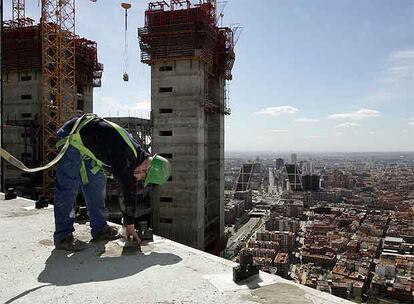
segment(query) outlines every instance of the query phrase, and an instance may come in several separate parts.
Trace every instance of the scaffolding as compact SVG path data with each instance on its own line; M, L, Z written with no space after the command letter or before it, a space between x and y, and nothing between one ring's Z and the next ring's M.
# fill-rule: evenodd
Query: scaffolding
M145 26L137 30L140 41L141 53L141 61L148 64L154 61L162 59L172 59L195 58L200 59L210 64L214 75L221 76L228 80L232 79L231 71L235 60L233 30L228 27L218 27L216 20L216 9L214 1L206 0L202 1L198 4L192 5L190 1L172 0L169 5L166 1L158 1L149 3L148 9L145 13Z
M101 87L101 81L103 70L103 64L98 62L97 53L97 43L88 39L75 36L74 40L75 44L75 48L76 62L76 82L77 86L91 85L94 87Z
M25 26L18 26L17 22L9 20L3 23L4 26L2 38L3 51L2 58L3 71L6 73L11 71L32 70L40 70L42 66L42 54L41 25L34 25L34 20L25 17ZM74 35L75 50L76 82L76 86L92 85L94 87L100 87L103 69L103 64L98 62L97 53L97 43L93 41Z
M169 1L158 1L150 2L145 13L145 26L138 29L141 52L141 61L150 65L154 62L161 60L174 60L195 59L205 63L209 72L209 83L221 78L227 81L232 79L232 69L235 61L234 44L234 31L228 27L218 27L216 16L216 1L208 0L200 0L198 4L193 4L188 0L173 0ZM214 97L206 95L201 105L207 113L218 113L229 115L230 111L227 102L227 98L225 98L224 106L217 103Z
M17 27L16 23L12 21L6 21L4 24L2 39L3 50L2 57L2 67L4 72L24 70L25 69L40 69L42 64L41 51L42 47L40 37L41 37L40 28L32 23L30 25L23 27Z

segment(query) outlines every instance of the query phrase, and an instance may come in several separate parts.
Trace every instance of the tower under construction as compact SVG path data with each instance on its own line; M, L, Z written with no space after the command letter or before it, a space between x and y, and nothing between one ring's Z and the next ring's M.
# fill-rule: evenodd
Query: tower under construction
M13 20L4 22L2 37L3 104L3 140L4 148L22 161L29 167L41 166L44 159L43 154L45 146L44 134L42 130L42 124L44 120L44 112L45 86L43 74L46 61L42 56L46 55L53 59L51 51L42 52L45 38L43 24L35 24L33 19L20 17ZM73 34L63 39L70 39L74 43L75 51L74 61L76 70L74 87L76 96L75 110L80 113L93 111L93 88L101 86L101 80L103 65L98 63L96 42L77 36ZM36 199L38 194L42 193L42 173L36 174L23 172L5 162L4 179L6 187L13 187L22 195ZM51 92L50 106L53 112L55 93ZM46 83L50 86L56 86L56 82L52 79ZM53 67L58 65L52 62L48 66ZM54 34L48 36L51 40ZM68 82L64 81L64 87Z
M198 1L194 4L187 0L151 1L145 13L145 26L138 30L141 52L141 61L151 66L151 101L153 128L152 151L169 159L172 165L172 176L166 185L154 192L153 199L154 214L153 223L156 233L193 247L219 254L224 243L224 116L231 114L227 104L226 81L233 79L231 73L235 58L234 47L234 30L228 27L219 27L217 23L217 9L215 1L208 0Z

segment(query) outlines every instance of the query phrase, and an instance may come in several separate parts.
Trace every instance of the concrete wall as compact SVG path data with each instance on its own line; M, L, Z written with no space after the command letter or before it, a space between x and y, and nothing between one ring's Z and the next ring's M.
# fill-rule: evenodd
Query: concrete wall
M224 185L223 160L224 156L223 145L224 136L223 131L223 119L220 114L205 114L202 104L208 91L208 84L205 64L197 60L182 60L178 61L165 61L154 63L152 67L151 94L152 98L151 102L153 125L152 152L162 154L171 154L172 178L166 185L157 189L153 195L154 215L154 228L156 233L199 249L205 249L207 224L215 224L219 226L214 232L215 237L219 237L221 227L224 235ZM216 96L224 95L224 91Z
M6 125L4 132L4 148L10 153L17 158L32 166L33 162L37 165L41 163L42 157L41 131L42 117L42 75L40 70L23 70L19 71L10 71L3 73L4 125ZM30 184L30 176L35 176L26 173L10 165L5 163L5 181L8 186L17 186L25 182ZM93 112L93 90L92 86L84 86L82 89L81 102L79 105L81 112ZM27 137L25 134L31 134Z
M37 144L30 137L35 131L33 130L41 124L41 100L42 96L41 89L41 75L40 70L23 70L19 71L7 72L3 74L3 92L4 104L3 108L4 112L4 148L15 157L27 163L40 158L39 148L35 146ZM4 167L5 183L9 186L18 186L25 183L30 183L30 175L18 169L6 162Z
M33 156L33 145L22 135L26 135L26 128L22 126L5 126L3 130L4 138L4 146L8 152L19 159L31 159ZM27 174L25 175L23 171L17 169L13 166L7 162L5 162L5 175L9 183L12 181L17 183L23 180L29 181ZM27 153L24 156L23 153Z
M29 71L9 72L3 74L4 83L3 81L4 114L5 124L9 120L26 120L41 119L41 107L40 107L42 95L41 86L41 73L37 70L27 70Z
M93 113L93 87L91 86L83 86L82 90L81 99L82 100L78 100L77 109L81 111L83 113Z
M208 192L206 214L206 225L205 229L206 237L206 246L208 246L218 238L224 237L224 150L224 115L221 113L211 113L206 115L206 127L208 134L206 142L206 157L205 162L207 170L207 180L206 180ZM224 106L224 79L215 79L209 81L209 88L208 90L213 102L219 105L221 110Z

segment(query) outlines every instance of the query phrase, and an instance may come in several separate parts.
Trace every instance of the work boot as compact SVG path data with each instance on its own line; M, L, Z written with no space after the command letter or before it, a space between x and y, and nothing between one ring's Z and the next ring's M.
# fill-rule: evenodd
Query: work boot
M102 241L110 241L118 239L122 237L118 232L119 229L116 227L107 225L100 233L91 240L95 242Z
M75 252L81 251L87 248L88 247L87 243L86 243L75 238L71 235L72 234L68 235L59 242L55 244L55 249L60 250L65 250Z

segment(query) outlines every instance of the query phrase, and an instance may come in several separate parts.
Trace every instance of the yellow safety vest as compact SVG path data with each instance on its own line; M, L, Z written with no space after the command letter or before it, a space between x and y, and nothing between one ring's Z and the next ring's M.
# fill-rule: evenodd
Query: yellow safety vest
M68 143L79 151L81 158L81 164L80 173L83 184L87 184L89 181L87 174L85 163L85 160L90 160L92 165L91 172L94 175L100 171L103 167L104 163L95 156L88 148L84 146L80 134L81 129L94 119L99 118L96 114L86 114L80 118L78 118L82 120L75 130L72 130L70 135L62 139L56 144L57 148ZM101 118L102 120L106 122L114 128L115 128L131 149L137 158L137 152L135 147L132 141L128 135L125 130L118 125L114 123Z

